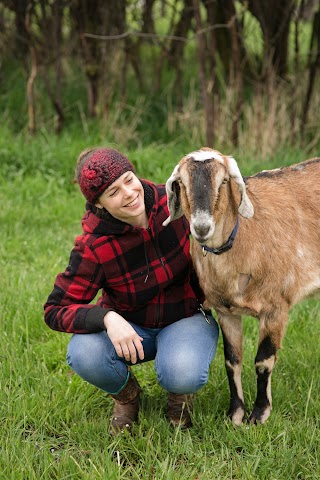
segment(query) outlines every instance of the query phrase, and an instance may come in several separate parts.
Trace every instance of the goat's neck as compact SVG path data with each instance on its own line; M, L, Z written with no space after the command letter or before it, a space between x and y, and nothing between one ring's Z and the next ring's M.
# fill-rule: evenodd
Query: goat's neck
M219 198L217 206L217 210L216 223L214 234L212 238L212 247L217 248L224 244L228 239L235 226L237 218L238 212L238 208L240 200L240 195L237 188L234 184L234 182L230 182L224 192L221 192Z

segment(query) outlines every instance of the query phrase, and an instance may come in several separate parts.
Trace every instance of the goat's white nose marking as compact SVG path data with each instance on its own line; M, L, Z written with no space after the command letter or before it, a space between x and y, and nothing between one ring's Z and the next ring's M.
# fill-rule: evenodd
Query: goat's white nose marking
M214 221L211 215L207 212L203 210L197 210L191 217L190 226L192 235L197 239L201 239L205 241L212 235L214 231L215 225Z

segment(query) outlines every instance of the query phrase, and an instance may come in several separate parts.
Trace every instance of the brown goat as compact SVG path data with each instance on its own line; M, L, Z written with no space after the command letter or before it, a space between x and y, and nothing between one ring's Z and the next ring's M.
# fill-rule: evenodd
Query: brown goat
M257 394L254 407L249 419L252 423L265 422L271 413L272 402L271 391L271 375L286 327L289 307L320 290L320 187L317 182L320 177L320 158L316 158L291 166L258 173L243 180L235 159L208 148L202 148L183 157L166 183L170 216L163 224L169 223L184 214L189 222L193 238L192 255L194 264L206 297L206 308L215 308L223 334L225 362L230 388L230 408L228 413L235 424L240 425L244 416L244 403L241 379L242 357L242 328L241 315L251 315L259 320L259 344L255 362L257 378Z

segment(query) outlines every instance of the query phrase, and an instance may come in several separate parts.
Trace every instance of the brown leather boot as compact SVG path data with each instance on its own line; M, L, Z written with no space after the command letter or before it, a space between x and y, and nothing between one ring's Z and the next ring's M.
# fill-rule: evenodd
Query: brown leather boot
M182 429L186 429L192 426L191 416L194 394L179 394L169 393L167 409L166 415L172 426L178 426Z
M124 388L116 395L111 395L113 398L115 403L111 423L110 434L114 435L125 430L129 430L138 417L139 407L139 397L141 389L137 380L130 371L130 376Z

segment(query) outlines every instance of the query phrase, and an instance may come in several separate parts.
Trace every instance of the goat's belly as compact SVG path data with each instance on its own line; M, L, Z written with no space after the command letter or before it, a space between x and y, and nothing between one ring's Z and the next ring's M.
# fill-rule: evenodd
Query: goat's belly
M260 310L259 311L256 309L248 307L241 307L235 306L230 308L230 312L234 315L246 315L259 318Z
M310 285L305 286L303 290L302 295L297 300L295 303L297 303L302 300L306 298L314 298L319 299L320 297L320 278L317 284L314 283Z
M261 300L248 301L241 295L238 293L232 296L221 293L217 295L210 295L210 294L206 296L207 301L213 308L222 313L226 315L230 315L230 314L239 316L246 315L255 317L259 317L263 306Z
M301 282L303 286L298 289L297 288L296 294L297 295L293 296L291 304L293 305L303 300L304 299L310 298L314 298L319 299L320 297L320 276L319 278L315 278L311 280L306 280L303 282Z
M239 316L246 315L258 318L260 313L260 310L253 308L249 306L245 306L231 305L230 307L226 307L220 305L216 307L220 312L225 314L228 315L233 314L231 315Z

